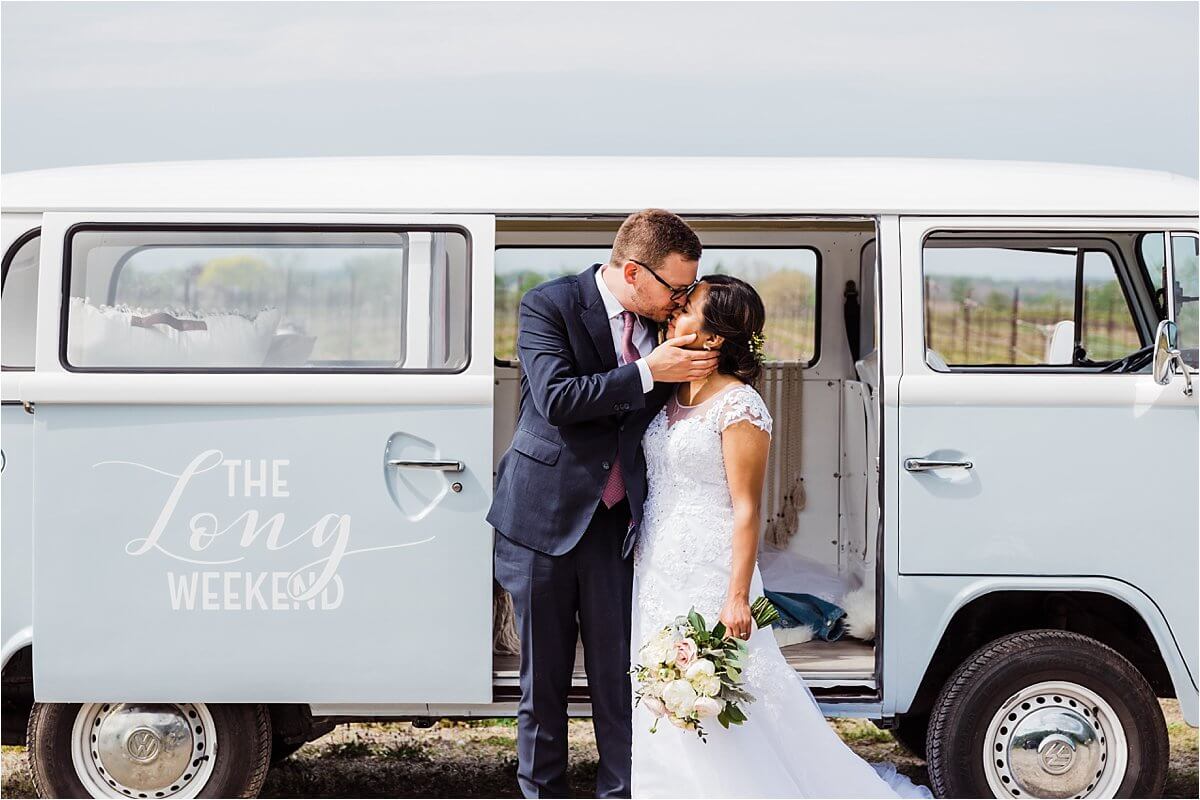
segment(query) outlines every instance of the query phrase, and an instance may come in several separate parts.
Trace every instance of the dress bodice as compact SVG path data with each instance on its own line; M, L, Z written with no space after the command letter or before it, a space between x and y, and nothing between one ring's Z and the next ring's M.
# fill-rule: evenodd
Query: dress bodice
M674 393L649 426L643 438L650 495L662 503L673 506L690 503L702 504L716 510L731 507L722 449L722 430L736 422L747 421L770 433L772 420L761 397L750 385L735 384L695 406L686 406L679 403Z
M732 552L733 512L722 447L722 431L743 420L770 434L772 421L762 397L749 385L735 384L696 406L683 406L673 396L652 421L642 439L647 463L648 492L635 555L635 566L646 578L640 598L642 617L654 629L688 609L667 609L661 604L662 590L685 590L694 596L696 611L714 618L726 593ZM665 580L670 586L659 586Z

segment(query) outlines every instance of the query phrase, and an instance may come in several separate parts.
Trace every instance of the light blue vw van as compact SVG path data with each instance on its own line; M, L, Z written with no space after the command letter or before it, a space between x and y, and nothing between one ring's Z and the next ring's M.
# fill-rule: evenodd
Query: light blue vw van
M752 281L767 303L768 366L761 390L776 421L759 560L768 588L817 594L845 610L843 636L793 629L776 635L828 715L871 718L927 759L934 790L943 797L1117 797L1161 794L1169 755L1159 698L1175 698L1193 727L1197 717L1197 181L1164 173L1052 164L876 159L434 157L239 161L101 166L4 175L2 189L2 630L4 743L26 743L37 790L47 797L253 797L272 762L343 721L514 715L518 687L510 603L492 581L492 533L485 521L496 463L514 433L521 375L513 343L520 294L540 281L605 260L617 226L631 210L661 205L687 217L705 244L700 273L731 272ZM579 667L571 712L588 714L586 681Z

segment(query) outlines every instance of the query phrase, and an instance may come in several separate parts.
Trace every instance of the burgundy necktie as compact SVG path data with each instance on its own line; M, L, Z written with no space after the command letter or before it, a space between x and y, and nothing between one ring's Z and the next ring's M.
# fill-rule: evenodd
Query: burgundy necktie
M602 494L602 500L607 508L611 508L615 505L625 496L626 492L619 461L620 454L618 447L617 459L613 464ZM624 364L632 364L640 358L640 354L633 344L634 316L632 312L626 310L621 313L623 324L622 355Z

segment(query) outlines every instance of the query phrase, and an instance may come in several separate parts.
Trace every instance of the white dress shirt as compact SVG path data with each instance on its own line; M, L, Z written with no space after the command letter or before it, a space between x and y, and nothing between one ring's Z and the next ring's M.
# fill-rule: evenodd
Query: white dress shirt
M623 347L624 325L621 315L625 309L603 280L602 273L607 267L602 265L595 273L595 279L607 313L612 337L619 364L624 365ZM635 362L641 376L643 392L647 394L653 387L653 377L644 357L655 348L654 334L643 323L640 317L635 314L634 320L633 341L634 346L642 357Z

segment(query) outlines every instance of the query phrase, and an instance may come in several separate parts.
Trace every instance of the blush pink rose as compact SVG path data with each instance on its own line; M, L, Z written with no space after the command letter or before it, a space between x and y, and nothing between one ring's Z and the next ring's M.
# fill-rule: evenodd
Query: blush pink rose
M693 639L686 638L676 643L675 648L675 662L677 667L681 670L686 670L689 665L695 660L698 654L698 647Z
M642 696L642 705L652 714L656 717L663 717L667 715L668 711L663 701L656 697L650 696Z

